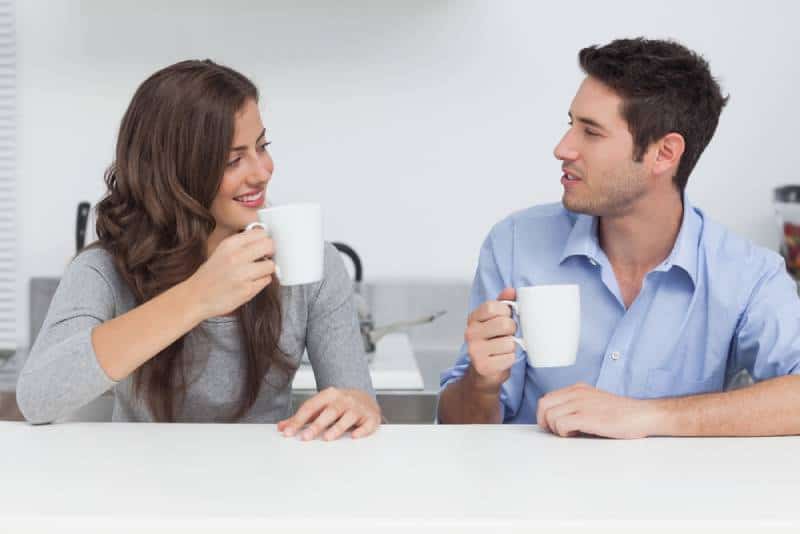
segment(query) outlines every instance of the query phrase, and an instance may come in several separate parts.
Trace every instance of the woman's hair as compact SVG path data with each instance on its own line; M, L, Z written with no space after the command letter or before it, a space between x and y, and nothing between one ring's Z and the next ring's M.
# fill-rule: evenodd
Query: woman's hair
M206 242L216 223L209 209L219 189L233 140L236 115L249 100L258 101L258 91L252 82L236 71L208 60L202 61L191 60L177 63L158 71L143 82L136 92L121 122L114 161L104 175L108 191L97 207L97 232L99 244L113 256L116 267L132 291L138 306L190 277L206 259ZM273 282L237 310L243 344L244 376L240 398L235 410L222 419L239 420L253 405L272 365L287 373L294 366L278 346L281 329L281 311L278 280L273 276ZM187 389L189 359L184 353L185 335L136 370L133 379L135 395L144 398L156 421L174 421Z

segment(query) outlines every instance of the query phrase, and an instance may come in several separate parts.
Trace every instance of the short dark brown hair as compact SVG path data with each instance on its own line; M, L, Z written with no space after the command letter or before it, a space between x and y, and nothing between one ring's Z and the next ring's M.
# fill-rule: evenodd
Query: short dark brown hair
M708 63L703 57L674 41L636 38L615 40L604 46L590 46L579 51L579 63L584 72L609 87L623 99L621 113L633 137L634 145L633 160L640 161L649 145L669 133L676 132L684 137L685 149L673 180L679 191L683 192L689 176L716 129L720 114L728 99L722 96L720 86L710 72Z

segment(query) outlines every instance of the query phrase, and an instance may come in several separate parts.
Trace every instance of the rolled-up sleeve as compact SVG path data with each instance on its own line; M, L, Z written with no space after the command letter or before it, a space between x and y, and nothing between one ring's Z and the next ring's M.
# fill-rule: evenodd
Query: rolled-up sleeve
M513 220L506 219L495 226L482 244L478 265L471 290L469 308L470 313L484 302L496 299L504 288L512 287L513 231ZM505 422L513 418L518 411L523 395L525 380L526 362L520 355L520 349L517 347L517 361L512 368L510 376L501 387L500 396L500 407L502 419ZM470 361L466 343L460 347L459 355L453 367L440 374L440 394L450 384L459 380L463 377L469 365Z
M752 292L749 300L739 321L731 352L733 366L737 369L746 369L756 381L787 375L800 375L800 299L797 292L797 285L786 272L784 263L779 256L773 254Z

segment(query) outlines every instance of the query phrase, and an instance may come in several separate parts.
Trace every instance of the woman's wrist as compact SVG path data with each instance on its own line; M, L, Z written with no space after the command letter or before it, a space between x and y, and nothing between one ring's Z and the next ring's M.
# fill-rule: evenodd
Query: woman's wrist
M204 297L204 293L202 289L197 287L194 276L192 276L172 288L167 292L172 292L172 297L176 299L179 307L183 310L186 317L189 318L194 326L213 316L210 312Z

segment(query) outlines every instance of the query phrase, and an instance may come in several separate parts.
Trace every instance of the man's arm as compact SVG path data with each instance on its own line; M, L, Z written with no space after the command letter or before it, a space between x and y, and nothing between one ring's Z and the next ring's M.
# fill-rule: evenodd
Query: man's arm
M445 424L502 423L502 416L500 408L499 387L494 391L481 391L476 383L474 369L470 366L463 377L459 380L449 385L441 392L438 410L438 421Z
M544 429L565 437L583 433L614 438L638 438L650 436L768 436L800 434L800 376L791 375L769 379L749 387L732 391L674 398L641 400L618 396L584 384L578 384L549 393L540 399L537 411L537 423Z
M652 435L691 436L771 436L800 434L800 376L792 375L773 378L746 388L725 392L678 398L654 400L659 416Z
M440 394L438 413L439 423L467 424L472 423L501 423L503 415L500 406L500 391L504 382L509 379L512 367L516 360L514 341L511 337L516 329L516 324L510 317L510 307L495 300L484 303L471 313L465 333L465 339L470 362L463 376L459 380L448 385ZM515 290L507 287L498 295L498 300L514 300L517 296Z

